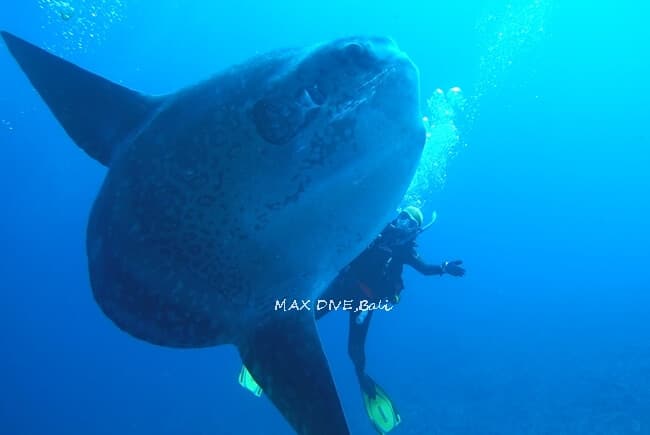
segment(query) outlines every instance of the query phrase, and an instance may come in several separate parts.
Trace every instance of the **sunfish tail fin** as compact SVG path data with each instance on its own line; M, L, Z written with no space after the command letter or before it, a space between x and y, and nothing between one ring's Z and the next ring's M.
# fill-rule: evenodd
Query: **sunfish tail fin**
M2 31L0 33L11 53L34 87L68 134L87 154L104 165L109 166L114 148L132 134L152 116L163 99L144 95L114 83L54 55L12 34Z
M349 430L327 360L321 346L313 316L307 312L278 312L278 321L271 322L250 332L247 343L238 347L244 363L256 381L297 433L301 435L349 435Z

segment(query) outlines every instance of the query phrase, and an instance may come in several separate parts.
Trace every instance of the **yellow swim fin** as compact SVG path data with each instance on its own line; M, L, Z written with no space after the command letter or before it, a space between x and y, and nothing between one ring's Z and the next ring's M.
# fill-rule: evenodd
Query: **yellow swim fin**
M253 378L247 368L243 364L240 372L238 380L240 385L246 389L252 392L255 396L260 397L263 391L262 389Z
M366 411L374 427L380 435L385 435L396 427L401 423L401 417L386 393L375 383L375 389L376 393L374 397L370 397L366 392L362 391L363 398Z

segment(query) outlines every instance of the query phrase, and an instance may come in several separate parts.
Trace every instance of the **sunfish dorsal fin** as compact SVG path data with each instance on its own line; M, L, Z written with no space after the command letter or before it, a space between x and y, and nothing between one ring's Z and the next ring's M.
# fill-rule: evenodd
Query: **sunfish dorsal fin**
M146 96L109 81L77 66L5 31L0 33L11 53L54 115L74 142L93 158L104 165L109 166L115 146L137 130L139 126L148 120L162 101L162 98Z
M294 312L279 312L276 319L249 332L248 341L244 344L238 346L242 360L256 381L297 433L301 435L350 435L344 414L325 354L322 349L314 318L311 312Z

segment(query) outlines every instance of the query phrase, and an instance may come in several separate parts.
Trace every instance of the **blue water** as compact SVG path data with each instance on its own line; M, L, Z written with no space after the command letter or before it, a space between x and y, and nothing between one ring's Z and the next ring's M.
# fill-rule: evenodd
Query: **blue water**
M369 33L391 35L420 67L423 102L439 88L461 87L468 104L443 125L459 134L432 144L449 150L438 157L439 181L422 195L427 215L436 209L439 220L420 238L421 256L432 262L461 258L468 270L465 278L423 277L407 269L403 301L395 311L374 317L367 345L368 371L392 396L404 419L394 434L650 434L650 227L650 141L647 131L650 66L647 54L649 8L644 3L527 1L393 2L239 2L227 5L205 1L70 0L67 5L45 0L2 3L0 26L106 77L147 93L171 92L259 52L282 47L309 44L345 35ZM159 348L136 340L117 329L97 308L89 287L84 241L87 216L106 170L73 145L4 48L0 48L0 277L0 434L284 434L292 431L266 398L256 398L236 384L240 363L232 347L184 351ZM333 314L318 324L353 435L371 433L347 354L347 317Z

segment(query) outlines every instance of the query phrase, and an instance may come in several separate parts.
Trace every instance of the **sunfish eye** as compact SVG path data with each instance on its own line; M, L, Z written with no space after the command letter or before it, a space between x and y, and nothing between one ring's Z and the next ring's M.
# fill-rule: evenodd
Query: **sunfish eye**
M347 60L356 64L362 67L366 67L371 65L373 57L369 47L365 44L354 42L346 44L343 48L344 55Z
M355 42L349 43L344 47L345 53L352 57L357 57L362 55L366 53L368 51L365 47L358 43Z

